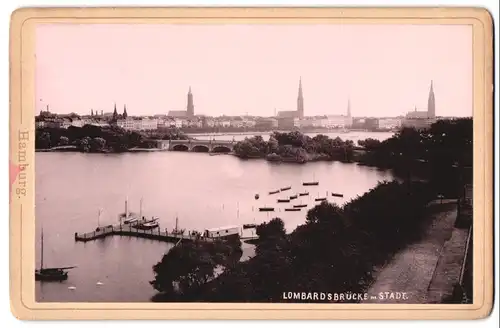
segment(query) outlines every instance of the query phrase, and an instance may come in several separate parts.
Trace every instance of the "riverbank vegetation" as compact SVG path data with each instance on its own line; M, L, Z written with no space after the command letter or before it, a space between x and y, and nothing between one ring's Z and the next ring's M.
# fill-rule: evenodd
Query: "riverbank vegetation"
M373 139L359 140L358 145L366 149L355 159L358 163L385 169L392 169L396 175L401 176L407 180L419 178L431 181L435 190L439 193L450 198L458 196L457 192L464 183L470 183L472 179L473 147L473 122L471 117L449 120L441 120L431 125L430 129L420 131L409 128L403 128L392 137L381 142Z
M232 270L237 264L242 254L241 243L239 239L229 242L218 241L213 243L208 243L201 241L196 241L184 242L170 249L163 257L153 268L155 277L150 283L159 293L154 297L153 301L180 301L194 298L199 292L205 288L206 284L214 280L218 272L225 270Z
M303 163L318 160L337 160L346 162L350 162L353 158L354 142L351 140L342 141L339 137L332 139L325 135L319 134L314 137L308 136L298 131L291 132L273 132L267 142L260 136L255 136L236 143L234 149L236 155L241 158L265 158L270 161L277 161Z
M116 126L101 127L92 125L86 125L82 127L77 127L71 126L66 129L48 127L36 129L35 146L35 150L49 150L51 149L65 151L98 152L125 152L133 148L157 148L156 140L160 139L167 140L172 140L187 139L186 135L176 129L171 129L160 132L148 133L141 133L133 131L128 131Z

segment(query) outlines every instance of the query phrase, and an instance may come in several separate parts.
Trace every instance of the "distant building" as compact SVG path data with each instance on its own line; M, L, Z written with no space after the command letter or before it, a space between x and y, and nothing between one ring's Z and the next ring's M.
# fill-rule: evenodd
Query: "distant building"
M303 118L304 116L304 101L302 88L301 77L299 80L299 85L297 101L297 110L295 111L279 111L277 116L279 117L277 118Z
M283 130L294 130L300 127L300 122L299 118L295 117L281 117L279 118L278 119L278 129Z
M402 126L404 127L413 128L418 130L422 130L430 128L431 125L436 122L436 119L432 118L412 118L410 119L406 118L403 122Z
M337 128L346 128L351 127L353 123L353 119L351 115L351 111L350 100L348 100L346 115L330 115L318 117L310 117L304 118L300 120L300 126L304 128L308 127L321 128L330 128L328 129Z
M134 118L129 117L125 118L121 118L117 120L116 125L126 130L132 131L136 131L157 130L158 128L158 119L154 118L145 117L141 118Z
M255 122L255 128L259 130L272 130L278 128L278 120L274 118L258 118Z
M402 123L403 127L412 127L418 129L424 129L428 128L436 121L435 108L435 97L433 87L433 81L431 81L430 89L428 98L428 102L427 111L417 111L416 107L415 110L407 113Z
M366 118L365 121L365 128L368 130L375 130L379 129L379 119L377 118Z
M169 111L168 114L169 117L180 118L187 117L187 111L175 110L171 110L173 111Z
M186 118L190 118L194 117L194 106L193 95L190 86L189 89L187 97L187 109L185 110L173 110L168 112L168 116L173 117L177 117L181 118L182 117Z
M397 129L397 128L401 127L402 123L402 119L398 118L380 118L379 121L379 127L380 129L389 130Z
M191 118L192 117L194 117L194 107L193 96L191 91L191 87L189 87L189 89L187 98L187 116Z

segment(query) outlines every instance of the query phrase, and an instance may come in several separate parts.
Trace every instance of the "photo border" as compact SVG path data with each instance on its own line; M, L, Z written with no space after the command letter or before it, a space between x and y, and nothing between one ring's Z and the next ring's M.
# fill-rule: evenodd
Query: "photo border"
M10 41L10 165L24 164L23 176L26 195L17 195L15 191L19 186L19 180L11 181L10 204L10 280L11 310L16 317L23 320L140 319L474 319L488 316L493 306L493 22L489 11L481 8L437 7L399 8L281 7L167 7L160 8L119 7L81 8L24 8L16 10L11 16ZM35 303L35 222L34 218L35 196L34 140L35 136L35 26L40 23L116 24L121 23L151 24L156 23L199 24L231 23L236 24L319 24L422 24L473 25L473 157L473 241L473 304L342 304L194 303Z

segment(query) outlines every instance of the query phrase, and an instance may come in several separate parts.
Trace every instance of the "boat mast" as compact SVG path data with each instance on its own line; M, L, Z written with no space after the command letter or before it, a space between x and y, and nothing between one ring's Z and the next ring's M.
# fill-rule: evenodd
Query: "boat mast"
M43 269L44 251L43 244L44 243L43 236L43 228L42 226L41 235L41 265L40 269Z
M176 233L178 230L178 216L176 216L175 229Z
M100 223L101 209L99 209L98 212L98 219L97 217L98 225L96 226L100 227Z
M125 217L127 220L129 215L128 210L128 196L125 201Z
M141 198L140 201L140 214L139 219L142 219L142 210L143 198Z

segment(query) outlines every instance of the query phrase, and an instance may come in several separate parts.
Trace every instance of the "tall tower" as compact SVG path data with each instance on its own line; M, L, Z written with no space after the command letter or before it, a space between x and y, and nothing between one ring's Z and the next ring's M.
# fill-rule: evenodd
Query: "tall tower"
M304 116L304 103L302 87L301 78L300 76L299 81L299 85L297 103L297 111L298 117L302 119Z
M429 119L430 118L435 118L435 97L433 87L433 82L431 79L431 82L428 100L428 105L427 110Z
M113 120L117 121L116 120L118 119L118 115L116 106L116 102L114 105L113 117L112 115Z
M124 105L124 108L122 116L125 120L128 116L127 109L126 110L126 105Z
M344 127L349 128L347 127L352 127L353 119L352 121L351 108L350 98L348 98L347 111L347 113L346 118L344 123Z
M187 116L189 117L193 117L194 115L194 109L193 96L191 91L191 87L189 87L189 89L187 99Z

